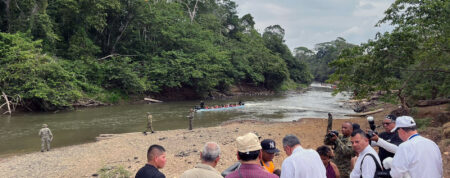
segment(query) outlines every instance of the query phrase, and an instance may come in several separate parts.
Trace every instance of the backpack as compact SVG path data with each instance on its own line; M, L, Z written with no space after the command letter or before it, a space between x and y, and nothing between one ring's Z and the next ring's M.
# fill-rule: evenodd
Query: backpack
M375 162L376 166L376 170L374 176L374 178L391 178L390 174L390 170L383 170L383 169L378 162L374 155L370 153L367 153L363 158L361 162L360 168L361 170L361 174L362 172L362 165L365 157L368 156L372 157L372 158ZM362 176L360 177L362 178Z

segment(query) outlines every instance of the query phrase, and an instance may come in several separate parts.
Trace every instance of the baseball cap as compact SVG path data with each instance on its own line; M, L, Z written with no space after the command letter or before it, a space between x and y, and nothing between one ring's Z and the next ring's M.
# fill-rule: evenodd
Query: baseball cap
M261 149L261 146L259 142L258 136L257 136L253 133L247 133L246 135L240 136L236 138L237 146L239 152L244 153L252 151L256 151Z
M262 150L263 150L268 153L274 153L281 152L276 148L275 141L271 139L264 139L261 143Z
M398 128L405 128L409 127L416 126L416 124L413 118L409 116L399 116L401 117L397 117L396 120L395 124L396 124L395 128L391 130L391 132L395 132Z
M387 119L389 119L393 121L397 121L396 120L397 117L394 115L391 114L384 117Z

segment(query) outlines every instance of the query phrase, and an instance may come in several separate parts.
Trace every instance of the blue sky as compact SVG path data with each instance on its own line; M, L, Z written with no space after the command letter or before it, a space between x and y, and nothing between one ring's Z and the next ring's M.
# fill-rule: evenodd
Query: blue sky
M352 44L359 44L365 42L369 39L373 39L377 32L382 32L389 31L393 28L387 24L375 28L375 25L378 21L384 17L384 12L395 0L234 0L238 5L238 13L240 17L249 13L253 16L256 23L255 28L262 33L267 26L277 24L285 29L285 37L286 43L292 51L295 47L304 46L312 50L315 44L334 40L338 37L342 37Z

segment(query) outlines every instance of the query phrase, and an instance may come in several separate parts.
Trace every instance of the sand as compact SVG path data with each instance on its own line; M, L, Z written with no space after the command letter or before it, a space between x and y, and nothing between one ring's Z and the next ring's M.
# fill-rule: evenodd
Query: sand
M282 162L286 156L281 145L282 138L288 134L293 134L299 137L303 147L315 149L323 144L323 137L326 131L327 119L310 118L292 122L286 122L282 123L274 122L240 121L222 124L221 126L204 128L196 128L191 131L184 129L157 132L146 136L141 133L130 133L110 135L104 139L96 142L59 148L44 153L38 152L27 154L7 157L0 160L0 177L91 177L104 167L121 166L130 172L134 176L138 169L146 163L146 151L151 144L158 144L164 146L167 152L167 164L161 171L168 177L178 177L186 170L193 168L199 161L199 153L206 142L213 141L218 143L222 149L221 160L215 169L222 171L237 161L236 154L235 138L250 132L257 132L264 139L269 138L275 140L277 148L281 150L281 154L274 158L275 168L280 168ZM365 118L354 118L352 119L335 119L333 125L334 130L340 130L342 122L349 120L360 124L362 129L369 128ZM381 118L386 112L377 114L374 118ZM447 155L443 154L443 159L449 159ZM448 165L444 165L444 170L448 170ZM447 178L449 171L445 171Z

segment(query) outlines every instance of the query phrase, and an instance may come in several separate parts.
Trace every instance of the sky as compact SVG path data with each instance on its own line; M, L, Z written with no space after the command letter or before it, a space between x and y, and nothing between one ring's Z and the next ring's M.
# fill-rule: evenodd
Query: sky
M381 32L390 31L394 28L388 24L384 24L380 27L375 27L375 24L384 17L384 12L395 0L234 0L238 5L237 11L240 17L249 13L254 17L255 27L262 34L265 28L271 25L280 25L285 31L285 41L291 50L297 47L303 46L313 50L315 44L332 41L338 37L342 37L350 43L359 44L366 42L370 39L374 39L376 33Z

